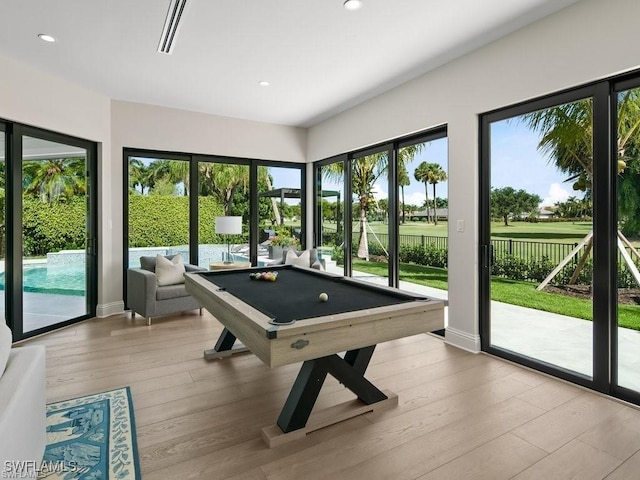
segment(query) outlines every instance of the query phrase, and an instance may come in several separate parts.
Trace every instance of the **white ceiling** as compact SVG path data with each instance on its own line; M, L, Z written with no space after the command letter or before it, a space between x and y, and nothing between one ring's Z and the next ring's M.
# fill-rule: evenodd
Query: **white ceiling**
M190 0L172 55L158 53L157 48L170 0L13 0L0 3L0 52L17 60L65 78L115 99L158 105L231 117L296 126L308 127L571 4L579 0L364 0L364 7L357 11L346 11L342 6L343 0ZM38 33L47 33L57 38L57 43L49 44L37 39ZM260 80L270 80L268 88L257 85Z

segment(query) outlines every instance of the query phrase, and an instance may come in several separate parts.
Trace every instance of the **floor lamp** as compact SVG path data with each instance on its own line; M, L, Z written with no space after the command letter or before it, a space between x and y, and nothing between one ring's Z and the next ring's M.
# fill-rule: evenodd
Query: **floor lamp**
M233 263L230 253L229 235L238 235L242 233L242 216L223 216L215 218L215 233L225 235L226 237L228 249L227 254L227 259L223 260L225 264L229 264Z

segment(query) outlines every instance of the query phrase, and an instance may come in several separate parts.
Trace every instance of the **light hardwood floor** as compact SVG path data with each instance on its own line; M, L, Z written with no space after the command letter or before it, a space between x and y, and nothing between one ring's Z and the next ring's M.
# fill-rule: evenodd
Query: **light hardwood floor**
M248 480L315 479L457 479L640 479L640 410L483 354L474 355L447 345L438 337L423 334L379 345L366 376L379 386L399 393L399 406L392 410L360 416L310 434L305 439L268 450L259 435L262 428L275 422L300 365L269 369L251 354L210 362L202 359L203 349L212 347L222 327L210 314L187 313L155 320L150 328L140 316L134 321L126 315L91 320L23 343L47 345L47 395L50 402L125 386L131 386L137 426L140 461L144 479L244 479ZM335 381L329 378L319 398L317 409L351 398L351 394Z

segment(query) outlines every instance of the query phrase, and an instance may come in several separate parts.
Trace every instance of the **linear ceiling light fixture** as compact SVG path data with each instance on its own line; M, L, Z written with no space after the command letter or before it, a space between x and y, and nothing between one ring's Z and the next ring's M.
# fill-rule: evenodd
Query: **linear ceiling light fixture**
M363 5L363 1L361 0L345 0L343 4L344 8L348 10L356 10L360 9Z
M175 45L175 40L179 30L187 8L187 0L171 0L165 21L162 33L158 47L158 53L171 54Z

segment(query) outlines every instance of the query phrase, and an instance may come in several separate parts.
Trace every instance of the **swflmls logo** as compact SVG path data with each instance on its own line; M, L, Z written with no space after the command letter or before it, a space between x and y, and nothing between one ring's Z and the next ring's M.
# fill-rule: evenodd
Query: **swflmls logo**
M78 471L78 466L76 462L70 462L66 463L63 461L50 462L22 461L5 461L3 467L0 478L11 478L15 479L24 478L43 478L53 473L70 472L74 472Z

